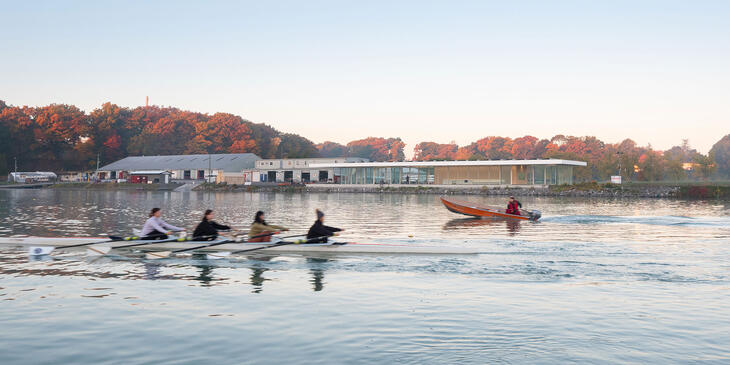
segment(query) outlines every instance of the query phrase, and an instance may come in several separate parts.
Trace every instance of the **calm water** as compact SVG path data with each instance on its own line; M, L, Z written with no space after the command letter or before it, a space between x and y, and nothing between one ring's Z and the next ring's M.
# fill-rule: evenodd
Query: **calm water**
M176 193L64 191L40 190L32 191L0 191L0 235L15 234L77 236L125 233L142 224L150 207L161 206L169 223L193 228L204 208L216 209L219 221L246 227L257 209L266 210L268 222L288 225L294 233L304 231L313 220L315 207L327 212L327 224L348 229L343 240L482 248L483 254L470 256L353 255L349 256L243 256L211 262L193 256L161 261L145 261L134 255L88 259L79 251L66 251L40 261L29 260L22 248L0 247L0 352L3 364L116 363L266 363L319 364L387 363L645 363L730 362L730 207L723 203L658 200L521 199L525 206L540 209L544 217L538 224L465 219L445 210L433 195ZM504 205L503 197L463 197L484 203Z

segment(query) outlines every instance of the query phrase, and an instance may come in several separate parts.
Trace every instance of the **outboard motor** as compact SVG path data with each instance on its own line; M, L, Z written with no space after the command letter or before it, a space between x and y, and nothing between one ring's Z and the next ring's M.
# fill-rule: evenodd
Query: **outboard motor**
M541 212L538 210L532 210L528 212L528 215L530 220L537 221L541 216Z

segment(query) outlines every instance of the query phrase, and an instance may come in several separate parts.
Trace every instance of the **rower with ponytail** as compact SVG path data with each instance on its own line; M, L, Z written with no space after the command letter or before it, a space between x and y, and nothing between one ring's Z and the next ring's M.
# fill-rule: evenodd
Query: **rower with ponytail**
M213 210L207 209L204 214L201 221L196 228L193 234L193 237L200 240L214 240L218 237L218 232L222 230L230 230L231 227L224 225L219 224L212 220L214 217Z

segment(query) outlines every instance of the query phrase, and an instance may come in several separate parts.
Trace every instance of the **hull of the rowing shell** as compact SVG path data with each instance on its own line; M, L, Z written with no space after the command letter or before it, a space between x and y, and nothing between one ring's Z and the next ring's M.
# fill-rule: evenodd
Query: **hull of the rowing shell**
M452 212L469 216L478 217L507 218L521 220L536 220L540 218L540 211L534 211L522 210L527 215L517 215L505 213L497 208L480 206L470 202L460 201L443 197L440 197L441 201L448 210Z
M251 254L272 252L283 253L324 253L399 254L476 254L480 251L473 248L406 245L349 243L342 245L320 244L293 244L267 248L251 252ZM37 237L9 238L0 238L0 245L45 246L52 246L59 248L69 245L100 241L100 238L55 238ZM189 242L172 242L156 243L130 248L131 249L146 251L158 251L182 249L207 244L212 242ZM251 249L269 246L273 243L230 243L197 250L202 252L233 251ZM139 241L120 241L108 243L111 247L137 243Z

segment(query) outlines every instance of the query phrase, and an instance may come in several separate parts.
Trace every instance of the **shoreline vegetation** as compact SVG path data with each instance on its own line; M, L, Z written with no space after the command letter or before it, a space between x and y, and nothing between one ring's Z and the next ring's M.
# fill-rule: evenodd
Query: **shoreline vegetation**
M318 143L299 135L279 130L268 124L254 122L229 113L210 114L160 106L124 107L108 102L89 112L69 104L53 104L34 107L9 105L0 99L0 140L7 143L0 143L0 176L14 171L17 163L19 171L92 172L97 168L129 156L141 156L232 153L252 153L262 158L324 158L357 157L376 162L406 160L406 143L399 137L369 136L342 144L330 141ZM420 141L413 146L413 161L463 161L557 159L584 161L588 166L573 168L574 181L609 181L612 176L621 175L624 181L698 181L730 179L730 134L718 129L716 142L705 155L691 147L688 139L666 150L655 149L651 145L641 146L629 138L616 143L606 142L595 136L574 136L557 134L550 138L540 138L530 135L513 138L508 136L474 136L474 141L466 145Z
M454 194L500 196L514 195L520 196L584 197L607 198L662 198L716 200L730 200L730 181L713 182L655 182L651 183L637 182L619 185L615 184L594 182L526 188L491 186L443 185L434 186L424 185L405 186L401 185L339 185L335 184L249 185L238 185L202 183L194 187L192 191L215 192L276 192L299 193L369 193L392 194L426 194L443 195ZM107 190L111 191L124 190L160 191L173 191L184 184L86 183L60 183L49 187L53 189L74 190Z

